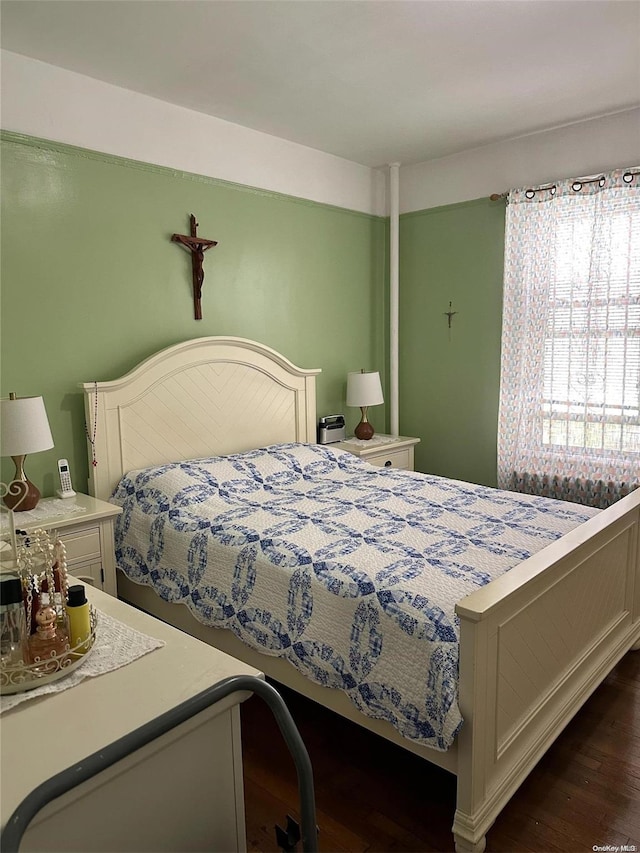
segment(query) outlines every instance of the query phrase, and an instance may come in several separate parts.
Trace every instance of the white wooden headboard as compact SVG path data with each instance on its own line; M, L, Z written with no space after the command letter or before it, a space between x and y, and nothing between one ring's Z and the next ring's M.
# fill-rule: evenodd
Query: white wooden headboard
M238 452L271 444L293 441L316 442L315 378L321 369L300 369L273 349L253 341L235 337L205 337L187 341L165 349L147 359L123 377L112 381L83 383L89 454L89 491L95 497L107 500L120 479L128 471L172 461Z

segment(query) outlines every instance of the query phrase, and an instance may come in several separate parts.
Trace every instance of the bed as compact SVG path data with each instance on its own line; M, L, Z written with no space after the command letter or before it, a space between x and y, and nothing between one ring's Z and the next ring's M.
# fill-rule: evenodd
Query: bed
M576 520L573 528L455 603L459 660L457 702L463 725L452 719L442 742L422 737L355 703L346 690L328 688L304 675L286 659L248 646L230 629L204 625L175 593L164 600L128 566L130 577L119 571L119 597L256 667L277 680L457 775L457 798L453 832L457 851L483 851L488 830L501 809L573 715L627 651L640 645L640 489L608 508ZM178 476L205 476L189 462L204 459L216 471L220 465L252 466L266 448L287 469L307 463L298 461L298 454L321 454L324 465L364 481L372 475L372 466L346 454L314 447L316 427L315 380L319 370L301 370L273 349L239 338L215 337L190 340L157 353L119 380L83 384L90 456L90 491L107 501L130 472L136 472L129 484L150 468L160 477L178 463ZM397 488L401 501L422 485L421 475L408 472L375 472Z

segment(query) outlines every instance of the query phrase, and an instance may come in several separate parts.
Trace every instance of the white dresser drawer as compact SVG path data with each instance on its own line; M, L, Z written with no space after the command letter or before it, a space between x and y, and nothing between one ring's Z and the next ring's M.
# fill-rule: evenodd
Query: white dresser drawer
M72 567L74 563L85 562L94 558L100 561L101 553L100 530L98 526L87 528L74 532L70 532L60 531L59 535L65 546L68 567Z
M393 452L391 451L385 454L378 454L368 457L367 461L376 466L390 468L403 469L408 470L412 468L411 457L411 449L403 449Z

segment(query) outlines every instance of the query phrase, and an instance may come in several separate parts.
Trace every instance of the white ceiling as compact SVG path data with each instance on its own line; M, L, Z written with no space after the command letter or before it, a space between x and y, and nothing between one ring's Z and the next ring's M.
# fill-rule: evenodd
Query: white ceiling
M1 48L371 166L397 161L407 165L640 105L640 0L0 0Z

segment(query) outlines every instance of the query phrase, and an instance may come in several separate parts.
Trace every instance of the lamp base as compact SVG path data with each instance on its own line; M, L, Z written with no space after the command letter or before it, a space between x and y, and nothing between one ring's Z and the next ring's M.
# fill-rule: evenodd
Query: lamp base
M375 432L374 428L368 420L367 413L367 407L361 407L362 417L360 422L354 430L355 437L361 440L370 440L373 436Z
M15 512L28 511L34 509L40 500L41 494L39 490L26 476L24 470L24 465L25 455L12 456L16 469L14 479L9 485L8 491L3 500L8 509Z
M16 512L32 510L36 507L40 499L41 494L37 487L28 480L24 481L13 481L11 486L12 491L4 497L3 501L7 508Z

